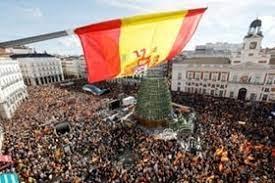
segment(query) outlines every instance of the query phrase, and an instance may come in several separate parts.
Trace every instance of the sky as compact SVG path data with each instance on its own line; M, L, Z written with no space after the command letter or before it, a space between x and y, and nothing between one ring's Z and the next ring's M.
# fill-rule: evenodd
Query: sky
M208 42L218 42L241 43L243 38L247 32L250 23L257 17L262 20L262 28L264 36L263 47L275 47L275 0L217 0L78 0L0 0L0 15L1 19L0 34L0 42L32 36L40 34L70 29L85 25L107 20L142 14L164 11L170 11L193 8L208 7L208 9L203 17L199 26L191 41L190 41L184 50L189 50L194 49L195 45L204 44ZM71 55L82 54L82 50L79 40L75 35L65 37L28 45L27 46L34 48L39 52L44 52L45 50L49 53Z

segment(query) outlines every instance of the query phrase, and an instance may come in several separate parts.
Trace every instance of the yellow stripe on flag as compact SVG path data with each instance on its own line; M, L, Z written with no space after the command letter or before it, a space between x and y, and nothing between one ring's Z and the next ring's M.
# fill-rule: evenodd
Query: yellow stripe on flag
M181 11L155 14L138 16L122 19L122 23L120 33L119 48L121 61L121 71L119 75L120 77L134 74L139 68L146 65L150 67L158 64L164 61L170 52L176 39L182 24L185 16L189 12L187 10Z

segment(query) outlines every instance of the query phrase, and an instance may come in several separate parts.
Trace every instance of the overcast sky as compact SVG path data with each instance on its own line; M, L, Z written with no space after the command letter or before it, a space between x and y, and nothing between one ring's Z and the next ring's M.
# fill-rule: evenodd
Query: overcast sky
M240 43L247 32L249 24L257 17L263 21L263 32L264 36L263 47L275 47L275 0L176 0L78 0L80 1L72 0L0 0L0 7L1 26L0 31L0 41L5 41L34 35L62 30L106 20L147 13L161 11L172 11L180 9L196 8L201 7L208 7L207 11L203 17L196 33L185 49L193 49L195 45L202 44L209 42L223 42ZM50 53L69 54L82 54L78 38L72 36L28 45L28 46L36 48L37 51L46 51Z

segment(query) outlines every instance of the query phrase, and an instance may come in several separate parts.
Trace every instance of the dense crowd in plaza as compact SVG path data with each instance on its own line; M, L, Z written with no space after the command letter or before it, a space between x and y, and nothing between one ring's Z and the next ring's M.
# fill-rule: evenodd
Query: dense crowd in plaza
M126 93L133 95L137 90L137 86L129 86L121 87L115 84L104 83L99 86L111 88L111 93L104 96L95 96L81 91L81 84L67 87L54 86L36 87L29 87L29 98L18 110L13 119L1 122L5 130L4 154L10 154L15 162L14 166L22 182L70 182L74 183L87 182L111 182L115 183L124 182L262 182L273 182L275 178L272 166L271 153L272 146L275 141L275 121L268 118L269 104L260 103L250 104L230 99L222 99L204 96L173 93L173 102L188 105L194 108L198 114L198 127L195 136L199 136L202 140L202 151L194 154L184 151L176 140L166 140L156 139L144 131L138 125L130 126L122 123L112 124L104 121L96 114L104 105L104 98L115 98L122 90ZM54 124L64 121L69 122L71 126L71 132L61 135L56 135ZM120 161L125 152L129 152L131 161L127 164ZM246 122L245 124L238 121Z

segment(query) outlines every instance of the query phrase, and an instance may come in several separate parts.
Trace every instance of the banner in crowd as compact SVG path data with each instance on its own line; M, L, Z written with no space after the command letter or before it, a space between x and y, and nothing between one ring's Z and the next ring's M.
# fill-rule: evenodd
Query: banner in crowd
M0 162L4 162L11 163L13 162L11 156L7 155L0 155Z
M199 22L206 8L202 8L200 9L184 10L180 11L152 14L144 15L108 21L81 27L75 29L75 32L80 38L86 61L88 74L88 82L94 82L132 75L141 72L146 68L153 67L171 59L181 51L191 38L196 29Z

